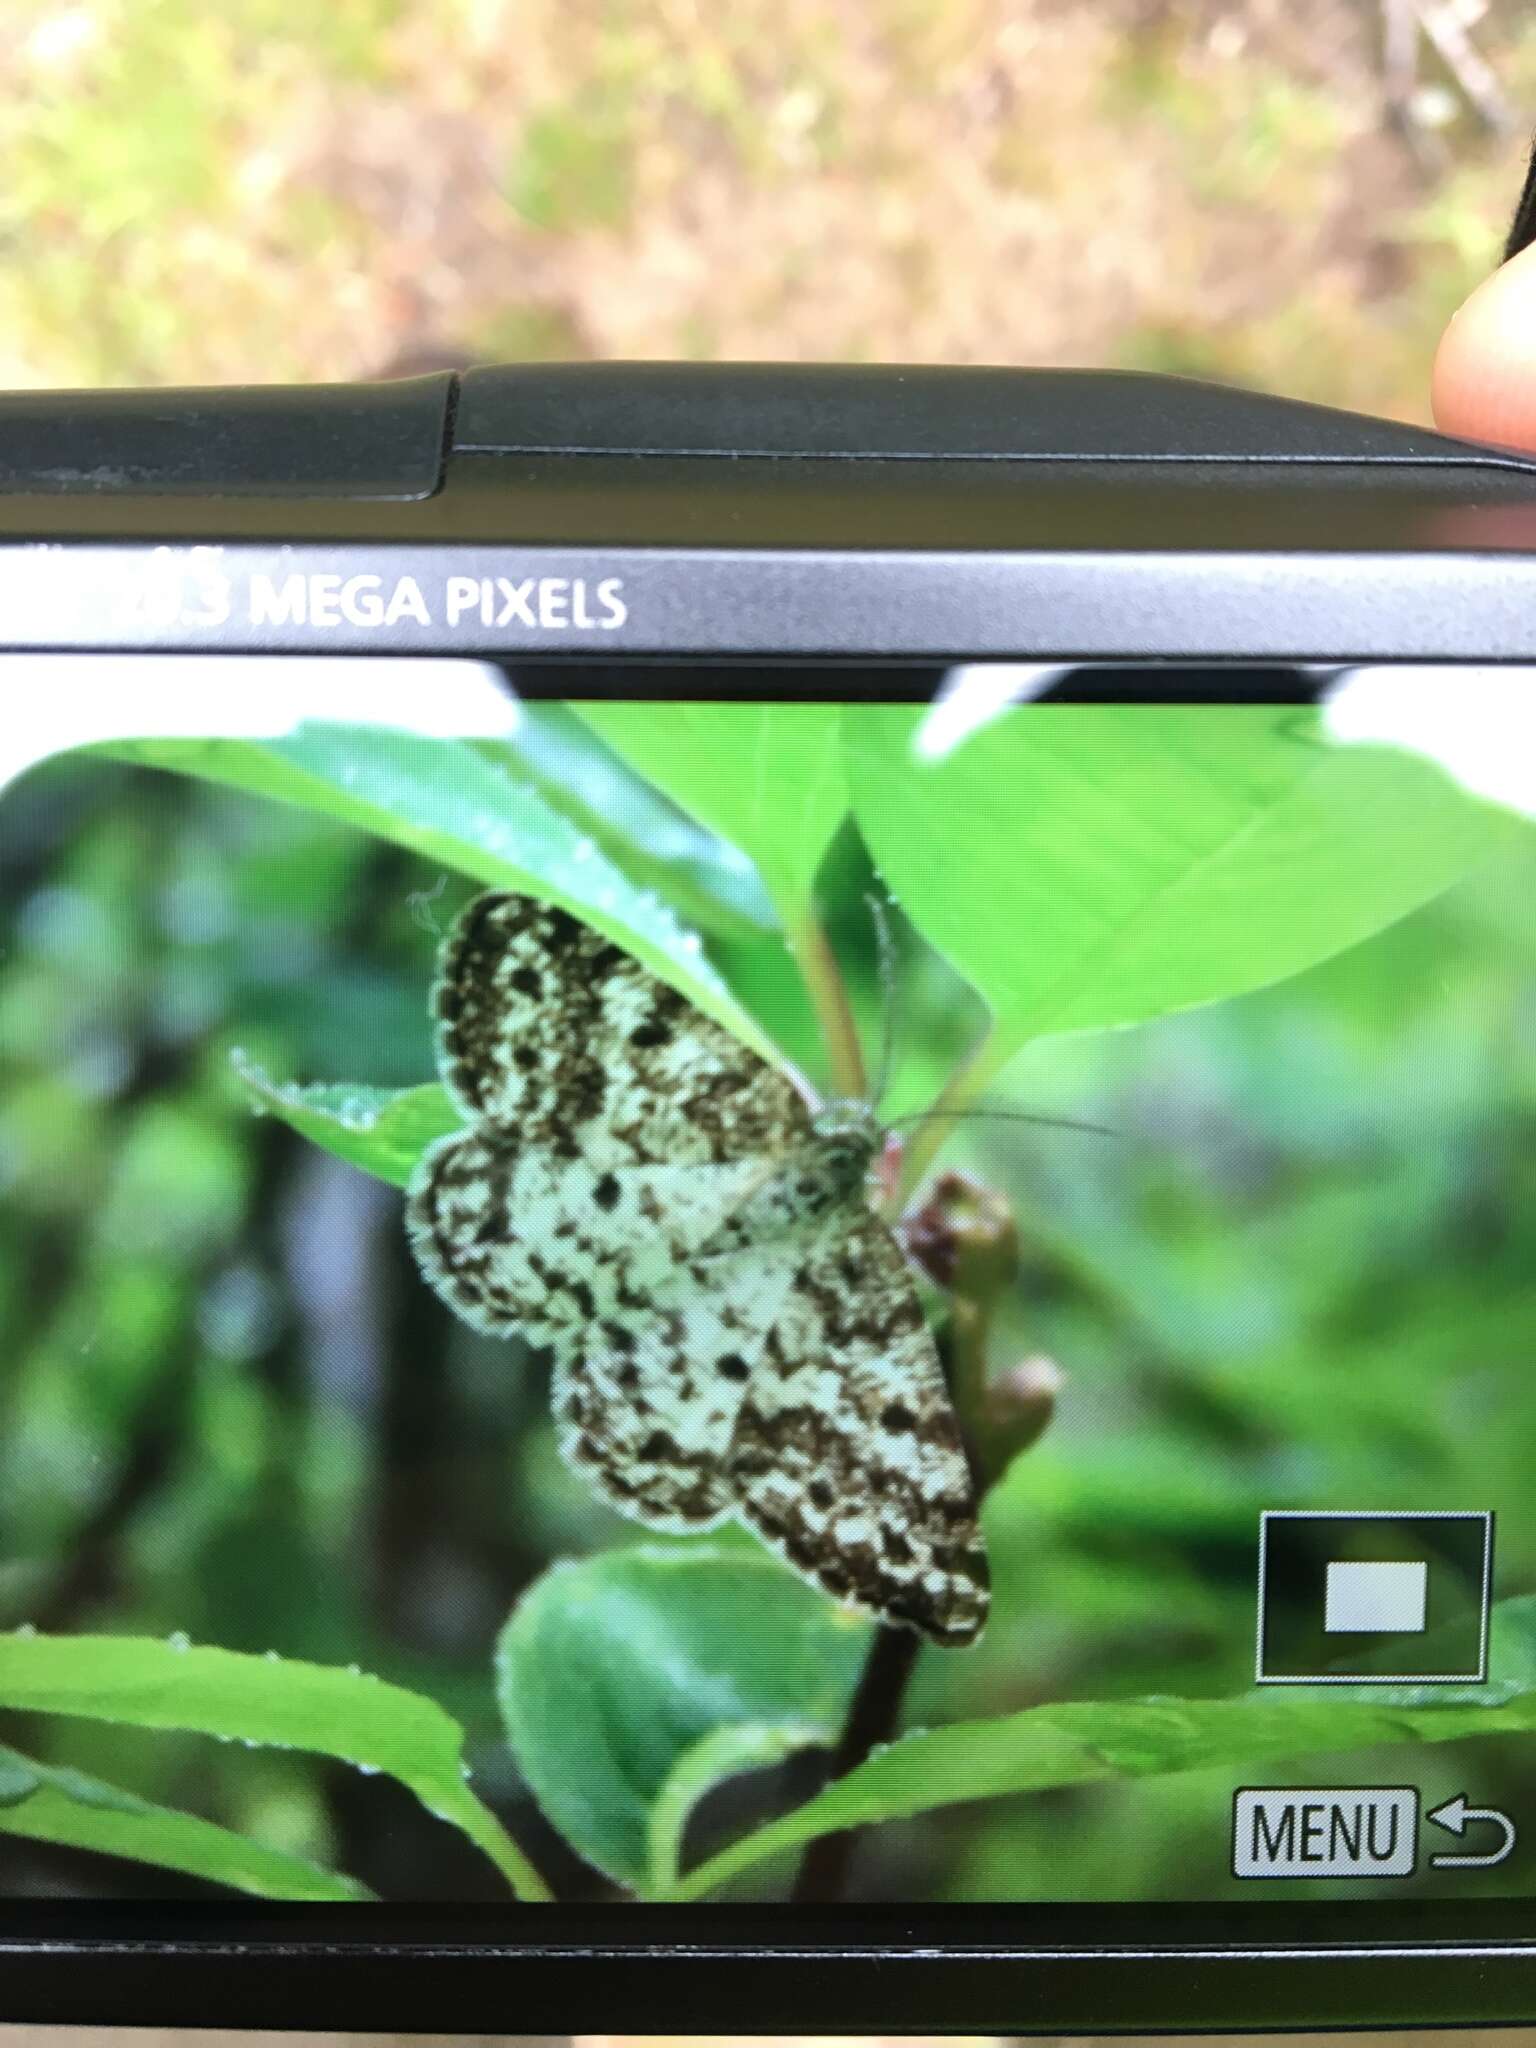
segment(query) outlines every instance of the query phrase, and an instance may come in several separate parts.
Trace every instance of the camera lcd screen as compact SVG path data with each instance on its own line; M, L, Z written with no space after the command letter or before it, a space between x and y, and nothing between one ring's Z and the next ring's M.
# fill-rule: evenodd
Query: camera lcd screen
M832 1896L873 1905L1519 1898L1536 1829L1536 850L1528 670L1200 668L576 668L439 662L8 657L0 848L0 1895L15 1901L756 1902Z

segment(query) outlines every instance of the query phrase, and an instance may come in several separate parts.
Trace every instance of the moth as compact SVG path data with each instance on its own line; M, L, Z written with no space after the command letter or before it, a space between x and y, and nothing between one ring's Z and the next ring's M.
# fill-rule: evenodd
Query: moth
M740 1519L793 1569L838 1600L948 1646L973 1642L988 1613L988 1574L974 1488L937 1351L902 1247L870 1205L869 1182L885 1133L871 1105L855 1100L808 1101L791 1079L607 938L561 909L515 893L488 893L469 904L444 942L433 996L441 1076L466 1125L427 1148L408 1183L406 1229L424 1276L449 1306L475 1329L549 1350L557 1445L569 1466L619 1512L650 1528L681 1533Z

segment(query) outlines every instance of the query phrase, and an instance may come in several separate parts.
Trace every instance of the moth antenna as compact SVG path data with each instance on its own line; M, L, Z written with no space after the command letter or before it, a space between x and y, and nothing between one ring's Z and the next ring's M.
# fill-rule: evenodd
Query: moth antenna
M877 1110L888 1089L893 1073L896 1044L896 1005L897 965L895 943L885 903L875 892L867 892L865 900L870 912L876 935L878 976L882 1002L880 1051L872 1102L873 1107Z
M933 1109L908 1114L892 1120L886 1127L891 1130L928 1121L997 1120L1021 1122L1040 1127L1074 1131L1087 1134L1116 1138L1124 1135L1116 1129L1088 1121L1003 1109L976 1107L953 1110Z

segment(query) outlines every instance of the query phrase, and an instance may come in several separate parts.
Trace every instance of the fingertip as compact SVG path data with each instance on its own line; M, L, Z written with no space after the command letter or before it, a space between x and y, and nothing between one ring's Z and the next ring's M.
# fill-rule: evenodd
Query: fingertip
M1516 255L1475 289L1449 322L1437 349L1431 377L1431 405L1437 427L1448 435L1536 451L1536 248L1535 244Z

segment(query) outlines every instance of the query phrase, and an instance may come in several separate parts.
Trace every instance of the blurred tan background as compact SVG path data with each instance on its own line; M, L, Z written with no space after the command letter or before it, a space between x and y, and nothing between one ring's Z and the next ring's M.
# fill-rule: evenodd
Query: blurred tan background
M1455 303L1495 265L1536 120L1536 18L1524 0L325 0L6 0L0 75L0 385L350 378L418 360L673 356L1041 363L1170 369L1422 420L1433 340Z

